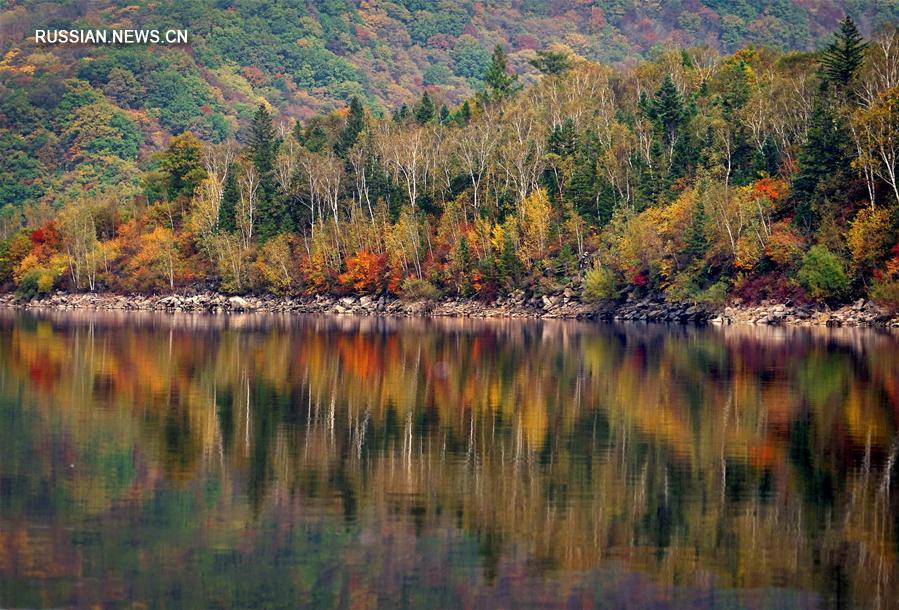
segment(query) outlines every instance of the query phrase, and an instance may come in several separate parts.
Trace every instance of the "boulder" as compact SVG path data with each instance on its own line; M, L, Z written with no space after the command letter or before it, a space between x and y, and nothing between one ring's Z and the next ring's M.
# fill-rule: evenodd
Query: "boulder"
M249 311L255 308L251 305L248 301L242 297L238 296L233 296L228 299L228 303L233 311Z

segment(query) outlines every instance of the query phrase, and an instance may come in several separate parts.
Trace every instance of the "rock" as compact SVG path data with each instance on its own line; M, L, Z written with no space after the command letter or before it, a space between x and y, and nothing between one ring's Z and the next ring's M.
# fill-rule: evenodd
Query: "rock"
M242 297L238 296L233 296L228 299L228 302L232 310L237 311L248 311L253 309L253 307L247 300Z

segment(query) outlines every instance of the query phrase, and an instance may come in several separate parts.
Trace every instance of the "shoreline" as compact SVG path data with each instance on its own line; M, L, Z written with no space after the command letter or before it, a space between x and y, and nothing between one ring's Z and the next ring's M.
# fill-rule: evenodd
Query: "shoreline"
M720 325L743 324L759 326L810 326L899 328L899 314L890 314L871 302L863 299L834 309L824 305L790 305L782 303L765 303L754 305L732 304L720 308L692 303L669 303L659 299L646 298L618 303L583 303L568 290L557 295L527 296L522 289L488 303L476 299L454 298L409 301L382 295L342 296L327 295L284 297L274 295L252 296L230 296L213 292L205 292L163 295L126 295L107 293L56 293L40 299L22 300L12 294L0 295L0 308L28 310L48 309L57 310L138 311L203 313L213 315L236 313L320 314L370 316L553 319L654 322L687 325Z

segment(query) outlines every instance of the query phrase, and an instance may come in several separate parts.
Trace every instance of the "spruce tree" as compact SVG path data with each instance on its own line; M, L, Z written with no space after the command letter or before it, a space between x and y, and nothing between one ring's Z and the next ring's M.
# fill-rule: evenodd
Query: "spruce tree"
M258 224L257 233L261 241L265 241L271 237L288 229L284 200L276 191L276 183L274 171L275 157L279 145L270 114L264 105L260 105L251 124L248 146L249 155L259 179L258 200L257 206L258 214Z
M316 153L320 152L325 149L328 140L326 131L317 123L316 123L306 128L302 143L305 148L311 152Z
M567 53L548 50L538 50L536 59L530 60L530 64L546 75L558 75L567 72L571 66L571 61Z
M515 251L515 246L508 232L504 235L503 248L499 259L498 270L500 277L506 284L508 288L514 287L517 283L521 274L522 268L522 263Z
M365 118L363 106L357 96L353 96L350 101L347 119L343 129L340 133L334 147L335 152L340 156L344 156L354 145L365 126Z
M595 204L597 196L597 162L600 149L600 145L596 135L591 129L583 137L578 147L576 158L566 190L566 196L577 212L589 218L595 214Z
M460 126L468 124L471 118L471 110L470 105L468 100L466 100L459 109L454 114L453 120Z
M708 242L705 231L706 217L703 200L699 199L694 208L690 225L688 229L687 243L685 245L685 252L691 259L700 258L705 254L708 246Z
M654 122L661 133L666 146L670 146L681 130L687 118L687 112L682 97L669 73L664 79L653 99L643 102L646 106L650 119Z
M491 62L485 73L484 80L486 87L485 93L488 101L495 101L503 99L510 96L516 92L518 88L517 81L518 78L516 74L510 74L508 70L508 65L507 56L501 45L497 44L494 49L491 59Z
M219 208L218 225L219 230L227 232L233 232L237 229L236 220L236 211L239 198L239 192L237 182L237 173L238 169L236 165L232 165L228 171L223 191L222 200Z
M425 91L420 101L416 106L414 110L414 118L418 124L423 125L433 120L436 114L436 109L427 91Z
M844 123L835 112L826 96L819 94L814 100L809 122L806 140L800 150L798 157L799 168L793 176L791 189L795 207L795 223L809 232L816 227L821 203L844 178L849 170L849 156L846 143L851 140Z
M833 41L824 51L821 58L822 74L825 81L841 91L847 90L852 81L855 74L862 63L867 45L851 17L847 15L845 19L840 22L839 29L835 32Z

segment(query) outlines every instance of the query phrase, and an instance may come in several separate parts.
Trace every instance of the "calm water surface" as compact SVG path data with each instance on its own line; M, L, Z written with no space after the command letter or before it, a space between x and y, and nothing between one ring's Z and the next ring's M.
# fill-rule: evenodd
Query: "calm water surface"
M21 314L0 313L0 607L205 608L899 608L899 465L899 337L850 330L703 329L505 321L167 316L132 314Z

